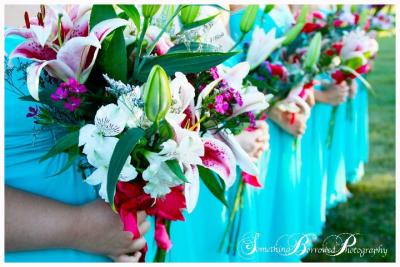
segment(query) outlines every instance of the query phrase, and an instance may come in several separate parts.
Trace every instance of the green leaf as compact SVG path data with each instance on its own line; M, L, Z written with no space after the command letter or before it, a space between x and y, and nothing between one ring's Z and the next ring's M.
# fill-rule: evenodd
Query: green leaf
M321 40L322 38L321 33L317 32L313 37L307 50L307 53L305 57L304 66L305 70L310 71L314 68L318 60L319 60L321 48Z
M174 135L174 131L173 129L166 120L162 120L159 125L159 128L158 128L161 140L165 140L172 139Z
M225 206L229 208L228 202L227 201L225 197L225 187L224 183L221 178L220 178L210 170L204 167L200 166L198 166L199 174L200 177L206 186L215 197L222 202Z
M143 129L137 128L131 128L120 138L112 154L108 171L107 180L107 193L108 199L112 207L114 206L114 196L115 190L119 177L124 166L130 154L134 149L139 140L143 137L144 133Z
M220 5L216 4L205 4L205 6L208 6L213 7L219 10L222 10L228 12L232 12L228 9L227 9L224 7Z
M20 100L29 102L33 102L40 103L40 101L38 101L35 99L30 95L27 95L19 97Z
M263 12L264 14L268 14L274 7L276 5L272 4L268 4L270 5L266 5Z
M183 52L179 53L168 53L162 56L156 57L148 57L144 58L145 61L141 70L137 77L140 81L145 82L151 70L154 65L160 65L166 72L169 76L173 74L178 71L184 73L198 73L209 69L220 64L229 58L237 54L237 52L231 52L227 53L219 52Z
M70 168L75 162L79 155L79 147L77 146L73 146L68 153L68 158L66 162L62 168L56 173L51 176L52 177L56 176L64 172Z
M183 172L180 166L178 161L176 160L167 160L165 162L171 171L175 174L177 178L186 183L188 183L188 181Z
M301 10L299 16L297 18L297 22L300 23L306 23L307 19L308 9L308 5L304 5Z
M375 96L376 94L376 93L370 83L361 75L356 71L353 69L346 66L341 66L340 69L342 69L344 71L351 73L359 80L361 81L371 94Z
M89 20L90 29L91 29L96 25L101 22L105 20L110 19L117 17L116 13L112 5L93 5L90 16L90 22Z
M123 82L127 82L127 57L125 41L123 34L123 28L117 29L104 40L97 59L96 63L99 68L101 72L106 73L112 78ZM90 23L90 27L93 28L97 24L102 21L109 19L118 17L112 5L93 5L91 12Z
M140 29L140 15L136 7L134 5L118 4L120 5L116 5L123 10L133 22L135 25L139 33Z
M169 49L168 54L178 53L185 52L192 52L196 51L201 50L201 52L214 52L218 51L218 48L216 46L209 44L205 43L191 42L187 44L181 43L176 45Z
M198 27L206 24L213 20L218 16L220 15L218 12L217 14L210 16L200 20L195 21L191 23L185 24L181 32Z
M344 65L354 70L355 70L362 66L363 64L363 59L360 57L355 57L348 59L345 63Z
M79 130L77 130L66 135L57 140L56 144L38 161L42 162L58 154L65 152L69 149L75 146L78 146L79 138Z
M292 43L297 37L301 32L305 24L301 22L299 23L298 23L289 30L287 32L285 35L285 38L283 42L282 43L283 46L286 46Z

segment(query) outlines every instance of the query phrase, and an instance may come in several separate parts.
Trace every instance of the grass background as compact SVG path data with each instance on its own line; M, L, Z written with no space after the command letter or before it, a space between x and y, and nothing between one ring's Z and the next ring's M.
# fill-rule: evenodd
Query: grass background
M344 253L335 257L319 254L310 254L302 261L311 262L391 262L395 261L395 37L381 37L379 40L380 50L374 66L374 70L367 76L377 95L369 97L370 139L370 161L366 166L365 177L356 184L347 186L354 196L348 201L329 211L325 228L320 240L324 240L328 235L342 233L362 233L357 239L357 247L382 247L388 249L388 253L385 258L381 255L366 255L362 258L358 255ZM316 244L319 249L322 244Z

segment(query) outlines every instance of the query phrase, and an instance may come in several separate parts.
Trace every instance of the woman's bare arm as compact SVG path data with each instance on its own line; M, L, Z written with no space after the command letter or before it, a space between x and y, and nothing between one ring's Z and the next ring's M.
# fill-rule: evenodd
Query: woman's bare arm
M5 247L6 251L12 251L50 248L71 247L76 236L76 224L79 219L78 208L21 191L6 187L5 192Z
M144 247L145 241L143 237L133 240L132 233L123 231L123 226L119 218L103 200L97 200L82 206L75 206L69 205L5 186L5 251L33 250L55 248L70 248L111 257L114 261L137 261L140 256L139 250ZM147 232L150 226L146 219L146 215L143 211L138 214L139 230L142 236Z

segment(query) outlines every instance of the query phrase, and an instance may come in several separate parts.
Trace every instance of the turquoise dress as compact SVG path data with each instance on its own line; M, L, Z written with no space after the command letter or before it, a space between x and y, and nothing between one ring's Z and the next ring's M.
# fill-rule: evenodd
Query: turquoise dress
M60 175L54 176L63 166L67 159L65 155L57 156L39 164L39 159L54 145L56 140L62 133L59 129L43 129L38 125L34 124L34 119L26 117L29 106L36 106L30 102L26 102L19 99L20 95L16 93L17 89L26 95L29 95L26 85L25 67L26 61L16 59L12 61L12 66L7 66L7 59L5 69L10 75L6 74L12 83L5 82L5 185L11 187L71 205L81 205L95 200L97 196L95 189L84 182L81 175L73 167ZM52 249L16 252L5 252L5 262L109 262L109 258L66 248L64 249ZM5 39L6 54L10 53L23 39L18 37L10 36Z
M330 107L326 105L318 104L311 109L311 113L307 123L306 131L302 138L302 155L301 178L301 182L303 193L302 201L304 205L303 214L303 228L305 233L309 233L311 238L320 235L326 219L327 169L326 162L324 159L324 151L326 144L326 137L328 129L326 121L327 119L326 114L330 112ZM320 86L314 86L315 90L320 90Z
M191 214L185 214L185 222L176 221L171 223L170 234L171 240L173 244L171 249L167 255L166 262L229 262L229 256L224 252L218 253L218 247L222 238L226 226L227 212L226 208L222 205L220 201L214 197L204 184L200 180L200 192L197 205Z
M345 156L346 162L346 174L347 182L351 183L355 183L363 177L364 173L364 165L368 160L368 92L363 83L358 80L356 80L358 88L357 93L353 101L353 107L351 110L351 117L347 121L348 132L352 133L346 141L346 147L347 147Z
M247 261L276 262L293 261L297 262L301 259L299 255L285 255L272 251L265 251L264 248L268 248L274 246L281 237L287 234L298 234L301 230L301 220L302 216L301 211L300 171L301 161L301 142L295 142L295 138L284 131L276 124L268 119L270 140L270 150L265 152L259 160L260 175L259 180L264 185L262 189L249 188L245 193L249 196L245 198L244 209L249 211L250 216L243 218L242 224L247 226L242 228L249 232L243 232L242 237L238 245L239 250L245 250L240 257L230 257L234 261ZM260 24L262 13L261 9L258 14L256 21L267 32L274 27L277 29L277 35L280 36L286 31L291 21L291 14L283 10L274 10L264 17L264 24ZM232 37L237 40L241 35L239 27L241 18L243 14L243 10L232 15L230 21L230 28ZM250 41L253 32L247 34L244 42ZM283 18L289 18L283 21L287 24L281 23ZM252 223L256 218L257 224ZM258 246L254 253L254 246ZM242 257L244 253L248 257ZM273 19L275 18L281 18L281 20ZM255 229L253 233L251 229Z
M328 209L334 207L338 204L346 201L350 195L350 194L346 186L346 170L345 163L346 141L348 135L346 125L347 115L346 108L348 103L345 102L337 106L335 121L333 128L332 141L330 147L326 146L329 130L329 123L333 109L332 106L320 103L317 103L314 108L321 106L325 108L321 111L320 115L325 117L325 119L321 121L321 129L327 126L327 130L323 132L324 136L321 136L325 142L323 153L327 174L326 206ZM331 82L331 78L325 76L324 79Z

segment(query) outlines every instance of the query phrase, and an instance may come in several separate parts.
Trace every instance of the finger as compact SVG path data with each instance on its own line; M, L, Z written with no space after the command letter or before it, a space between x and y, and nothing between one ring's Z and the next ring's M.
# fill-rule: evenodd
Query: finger
M263 142L267 141L268 135L260 135L254 140L259 143L263 143Z
M147 215L145 211L141 211L137 212L137 220L139 224L145 221L147 216Z
M126 255L124 254L117 257L110 257L116 262L124 263L135 262L139 262L140 258L142 255L142 253L138 251L133 254L135 255L129 256L131 255Z
M269 128L268 127L267 123L265 121L261 120L257 120L256 123L256 128L265 129Z
M147 221L142 222L139 226L139 232L141 236L142 236L147 233L150 228L150 223Z
M142 236L141 238L135 239L134 239L126 250L124 250L124 253L134 253L140 251L146 245L146 241Z

